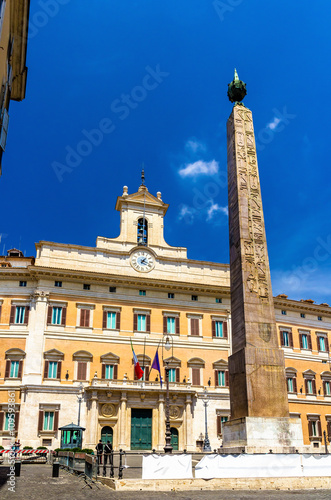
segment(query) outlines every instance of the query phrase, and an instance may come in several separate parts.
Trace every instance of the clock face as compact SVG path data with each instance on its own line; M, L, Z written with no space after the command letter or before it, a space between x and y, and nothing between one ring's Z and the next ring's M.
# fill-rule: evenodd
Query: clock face
M136 250L131 256L131 264L134 269L140 272L147 272L151 271L154 267L155 263L154 257L148 252L144 250Z

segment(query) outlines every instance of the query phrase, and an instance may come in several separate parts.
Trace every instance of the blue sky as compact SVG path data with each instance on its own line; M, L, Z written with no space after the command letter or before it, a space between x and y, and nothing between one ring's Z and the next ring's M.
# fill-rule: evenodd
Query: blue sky
M330 29L331 5L328 1L244 0L135 0L41 0L31 1L28 82L25 102L11 104L9 134L0 182L1 210L1 250L19 246L28 255L35 255L34 243L43 240L94 246L97 236L116 237L119 232L119 214L114 209L116 198L127 184L130 193L135 192L140 184L141 163L145 162L146 184L153 195L160 189L164 201L170 204L165 223L165 237L168 244L188 247L188 258L229 263L226 170L226 122L232 107L226 94L235 66L248 87L245 103L253 112L274 295L285 292L292 298L331 302L330 156L329 149L330 120L327 109L330 74Z

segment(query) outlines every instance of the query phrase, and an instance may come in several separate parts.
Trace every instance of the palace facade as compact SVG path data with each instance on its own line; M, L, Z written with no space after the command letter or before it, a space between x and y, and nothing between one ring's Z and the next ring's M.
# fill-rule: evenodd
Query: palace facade
M41 241L36 246L36 258L26 258L17 250L10 250L7 256L0 257L0 444L7 447L11 440L10 431L9 394L15 393L15 431L22 444L35 447L43 445L53 449L60 446L60 427L78 421L85 429L82 447L94 448L99 439L112 440L114 449L137 450L163 450L165 443L165 363L170 369L170 423L174 449L193 451L201 449L205 425L204 388L208 393L208 432L212 450L222 445L222 423L229 418L228 361L231 349L230 273L229 265L187 259L187 248L168 246L163 237L164 219L168 206L162 201L160 191L155 198L142 183L137 193L129 194L126 186L117 200L116 208L120 213L120 236L114 239L98 237L95 248ZM285 353L288 394L291 416L301 420L306 450L323 451L323 431L331 438L331 378L329 348L331 309L327 304L316 305L312 300L293 301L281 294L274 299L279 341ZM144 375L143 380L135 380L131 341ZM159 373L151 368L157 348L161 366L162 388Z

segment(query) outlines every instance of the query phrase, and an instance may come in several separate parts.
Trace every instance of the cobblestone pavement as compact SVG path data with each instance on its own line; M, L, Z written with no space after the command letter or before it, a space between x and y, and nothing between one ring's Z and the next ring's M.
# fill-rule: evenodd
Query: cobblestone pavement
M331 500L331 490L281 491L200 491L168 492L116 492L98 483L99 489L94 485L92 490L87 486L83 489L85 485L83 479L60 470L60 478L52 478L52 468L48 465L32 465L23 464L20 477L16 479L15 492L8 491L8 482L0 490L0 499L31 500L42 498L49 500L59 499L64 500L87 499L92 500L119 499L150 499L160 500L167 499L188 500L192 499L221 500L292 500Z

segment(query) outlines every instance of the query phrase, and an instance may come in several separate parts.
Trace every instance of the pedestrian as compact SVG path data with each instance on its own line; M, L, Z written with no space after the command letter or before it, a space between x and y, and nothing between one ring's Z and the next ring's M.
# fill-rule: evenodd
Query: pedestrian
M100 438L99 442L96 447L97 453L97 461L98 465L102 465L102 459L103 449L104 447L101 439Z
M105 466L109 460L109 464L111 463L110 458L110 457L112 450L112 445L109 440L108 440L106 444L105 443L104 452L104 460Z

